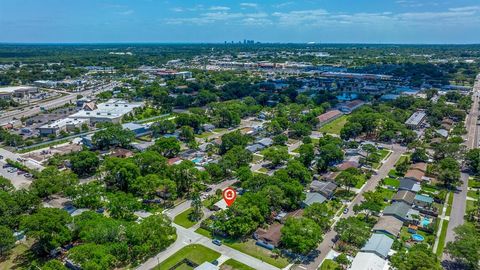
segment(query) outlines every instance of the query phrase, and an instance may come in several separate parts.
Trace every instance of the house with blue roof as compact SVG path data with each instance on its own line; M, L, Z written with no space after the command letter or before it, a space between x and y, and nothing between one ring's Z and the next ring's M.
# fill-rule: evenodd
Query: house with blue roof
M374 233L370 238L366 244L361 250L362 252L366 252L373 253L384 259L386 259L391 248L394 242L394 240L390 237L384 234L378 234Z
M414 205L426 208L424 207L429 207L433 204L434 200L433 198L426 195L418 194L417 193L414 199Z

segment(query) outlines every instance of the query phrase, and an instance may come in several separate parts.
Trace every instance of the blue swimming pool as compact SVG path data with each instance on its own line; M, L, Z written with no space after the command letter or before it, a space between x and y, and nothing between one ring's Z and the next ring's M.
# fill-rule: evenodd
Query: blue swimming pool
M421 222L422 227L427 227L431 222L430 218L426 217L425 216Z
M199 157L192 159L192 162L197 163L195 164L202 162L203 158Z
M411 237L413 240L419 242L424 241L424 237L421 235L417 234L413 234Z

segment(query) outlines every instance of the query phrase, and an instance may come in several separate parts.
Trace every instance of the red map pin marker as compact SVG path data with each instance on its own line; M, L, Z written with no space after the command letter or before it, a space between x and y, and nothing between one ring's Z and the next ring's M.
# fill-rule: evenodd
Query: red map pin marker
M225 189L222 194L223 196L223 198L227 205L230 206L233 204L236 198L237 194L235 190L233 188L229 187Z

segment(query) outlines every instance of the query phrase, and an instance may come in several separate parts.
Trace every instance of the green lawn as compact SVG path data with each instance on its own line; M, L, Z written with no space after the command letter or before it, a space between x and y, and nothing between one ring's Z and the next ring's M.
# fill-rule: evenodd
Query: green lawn
M396 193L395 191L384 188L377 188L377 191L380 191L382 195L383 198L387 200L391 200L395 194Z
M448 216L450 216L452 210L452 206L454 197L454 194L450 192L449 195L447 203L447 207L445 215Z
M408 155L401 155L399 159L396 163L395 166L397 166L397 165L402 163L406 160L410 158L409 157Z
M473 177L471 177L469 178L468 187L473 188L480 188L480 181L478 181Z
M384 180L384 184L388 186L392 186L393 187L398 188L400 184L400 181L398 179L390 178L385 178Z
M469 210L475 209L475 202L470 200L467 200L466 203L466 211L471 211Z
M273 253L266 249L259 246L255 245L255 240L249 239L243 242L226 238L218 237L216 236L215 238L221 239L224 244L230 247L270 264L279 268L285 268L289 263L288 259L281 257L275 258ZM198 228L195 232L212 239L213 238L210 231L202 228Z
M251 162L256 163L263 160L263 156L257 154L253 154L253 161Z
M366 181L365 177L362 177L362 180L357 182L355 186L355 188L360 189L366 182Z
M469 190L467 194L467 196L478 200L480 197L480 191L470 190Z
M154 269L158 270L162 270L169 269L184 259L187 259L199 265L205 262L210 262L220 257L220 253L210 249L202 245L197 244L193 244L185 247L180 250L155 267ZM185 265L184 265L176 269L193 269Z
M334 261L330 259L325 259L322 264L319 270L335 270L339 269L339 264Z
M15 246L11 251L9 255L5 258L0 258L0 269L22 269L26 268L31 265L32 261L35 261L39 258L35 258L35 254L29 250L31 246L34 242L34 239L28 239L25 243L21 243Z
M198 138L204 139L209 137L210 136L214 134L210 132L203 132L202 134L196 135L194 135Z
M440 236L438 242L437 250L436 252L437 256L442 256L445 244L445 240L447 232L449 220L444 220L442 226L442 228Z
M388 174L390 178L391 176L392 178L396 177L400 177L403 176L399 174L395 169L391 169Z
M219 133L224 132L228 130L224 128L216 128L212 130L214 131L212 132Z
M389 156L391 153L392 152L386 149L382 149L378 151L377 150L377 154L380 156L380 160L382 160Z
M269 170L263 167L259 169L256 171L263 173L267 173Z
M186 228L189 228L195 225L198 222L191 221L189 218L190 212L191 214L193 210L194 209L190 208L185 211L174 217L174 223Z
M347 122L347 116L344 115L340 117L327 124L323 125L325 126L320 127L319 131L321 132L339 135L341 130L345 125Z
M229 259L220 266L220 270L255 270L255 269L233 259Z

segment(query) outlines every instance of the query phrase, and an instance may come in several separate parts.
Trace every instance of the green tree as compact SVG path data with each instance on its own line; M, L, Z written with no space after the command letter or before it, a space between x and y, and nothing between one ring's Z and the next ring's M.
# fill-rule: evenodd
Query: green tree
M7 179L2 176L0 176L0 191L10 192L14 190L15 189L11 182Z
M335 231L339 234L339 239L345 242L353 245L359 248L363 246L367 241L370 236L370 228L369 224L362 220L356 217L349 217L347 218L343 218L338 221L335 226Z
M311 164L315 157L314 146L311 144L302 144L299 148L299 154L300 154L298 158L303 165L308 168Z
M0 225L0 258L4 257L15 245L15 241L16 241L15 237L13 236L13 232L9 227L3 226Z
M172 133L174 132L176 127L174 123L172 121L168 120L162 120L157 122L156 122L151 125L150 129L152 132L153 136L157 138L161 136L162 135Z
M191 206L193 210L190 215L189 218L193 221L197 221L201 219L203 215L203 211L202 209L203 207L199 192L194 192L192 195L192 197Z
M139 201L132 195L121 192L117 192L109 195L109 202L107 206L109 211L110 216L117 219L129 221L132 221L136 219L136 217L133 212L140 209L141 206Z
M20 228L26 232L27 236L37 239L38 252L44 254L48 254L51 250L69 242L72 238L72 233L68 227L71 222L71 218L67 212L63 210L54 208L43 208L31 215L26 216L21 220Z
M158 174L160 176L166 176L168 172L167 163L167 159L157 152L148 150L147 151L135 154L133 158L135 162L139 168L142 175L154 174Z
M307 218L288 218L284 226L281 230L282 234L281 239L282 245L296 253L305 254L309 253L312 250L317 247L318 243L322 240L322 230L320 226L312 220Z
M402 250L394 254L390 259L392 266L399 270L439 270L443 269L440 264L438 257L430 250L426 244L416 244L411 247L408 251Z
M141 175L139 167L134 163L133 159L113 158L107 158L104 163L104 168L103 170L105 173L104 181L109 189L114 190L120 190L124 192L130 191L130 185Z
M480 234L477 229L471 224L467 223L454 229L455 233L455 240L452 242L448 242L446 248L446 252L456 259L468 266L471 269L479 269L480 255Z
M411 158L412 162L425 162L428 160L428 156L425 149L423 148L416 148L414 152L412 153Z
M72 188L68 189L67 194L72 201L73 205L78 208L84 208L97 209L102 207L104 203L103 202L103 197L105 194L105 188L103 184L97 181L87 183L83 184L74 186Z
M172 137L161 137L155 141L155 144L148 149L154 151L155 151L167 158L172 158L176 156L179 152L181 148L180 143L176 138Z
M37 175L37 179L31 184L31 190L37 194L40 198L46 198L52 195L57 193L64 192L74 185L78 183L78 179L76 175L69 171L60 171L54 167L48 167L43 170Z
M78 264L84 269L100 270L101 269L110 269L114 267L116 262L116 257L109 253L109 249L107 246L94 244L95 243L86 243L75 247L70 250L68 256L73 262Z
M440 161L438 167L438 179L442 181L443 181L445 186L449 186L457 182L460 178L460 167L458 162L454 158L448 157Z
M480 149L478 148L474 149L473 149L467 152L465 156L465 159L469 167L472 171L473 173L478 174L480 171Z
M366 217L367 220L371 213L378 213L382 210L384 201L383 202L383 197L382 193L374 191L368 191L364 193L364 200L361 204L357 205L354 206L354 210L355 212L366 211L367 213L365 217Z
M193 128L188 126L183 126L180 128L180 132L179 136L180 140L181 140L187 143L190 143L195 141L195 134Z
M277 146L272 146L262 151L264 158L265 159L271 162L272 165L276 167L282 164L287 161L290 157L287 147Z
M315 203L305 208L303 216L312 220L321 227L324 232L325 232L330 229L330 225L332 221L334 214L333 210L326 204L316 203Z
M95 133L92 137L92 142L96 148L104 150L112 147L118 146L123 147L127 147L130 143L135 137L135 133L127 129L123 129L120 124L115 124L117 125L112 125L106 128Z
M76 173L77 175L82 176L88 176L94 174L97 169L99 165L99 158L98 158L96 153L86 150L84 150L73 155L70 160L71 166L72 171Z
M50 260L41 267L41 270L67 270L67 269L61 261L54 259L52 260Z
M246 147L246 146L249 141L250 140L248 136L244 135L242 135L239 130L224 134L221 138L222 142L220 146L220 154L224 154L235 146L241 146L242 148Z

